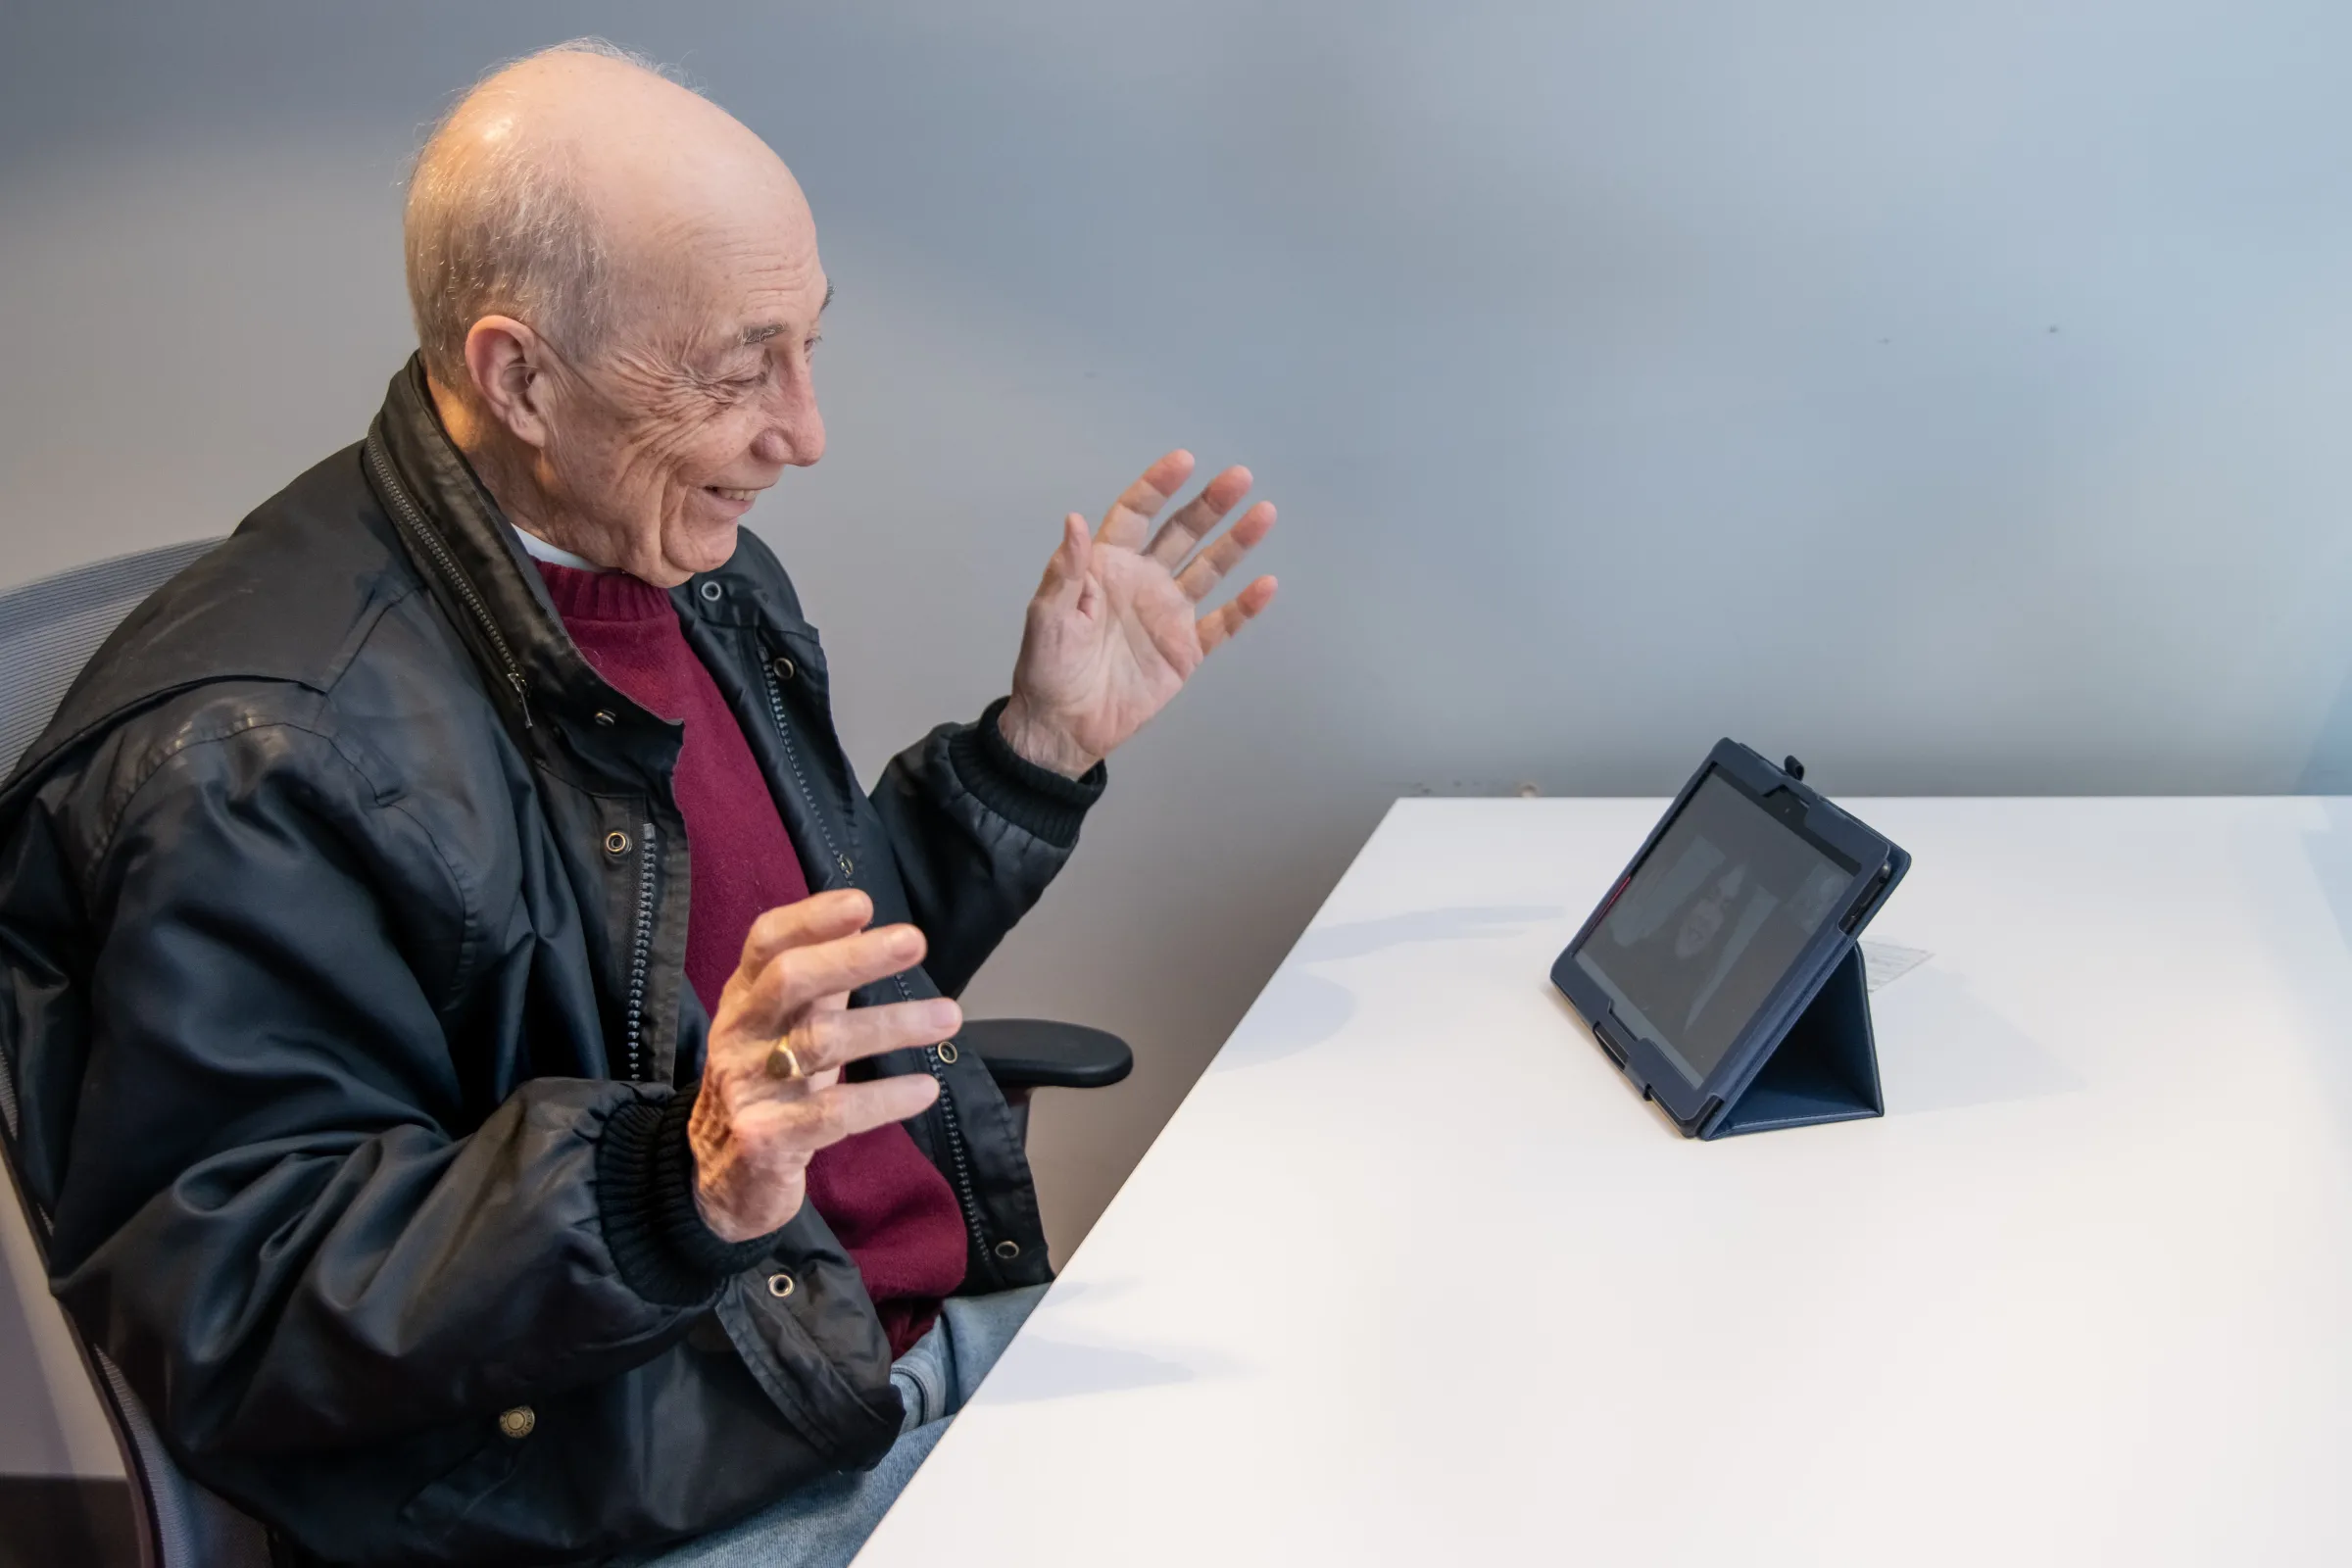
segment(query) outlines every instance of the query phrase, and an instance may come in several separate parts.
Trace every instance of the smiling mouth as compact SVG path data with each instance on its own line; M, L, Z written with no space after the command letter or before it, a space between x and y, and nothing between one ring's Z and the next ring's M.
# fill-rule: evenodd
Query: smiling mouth
M711 486L705 486L706 491L726 501L751 502L760 493L757 488L740 489Z

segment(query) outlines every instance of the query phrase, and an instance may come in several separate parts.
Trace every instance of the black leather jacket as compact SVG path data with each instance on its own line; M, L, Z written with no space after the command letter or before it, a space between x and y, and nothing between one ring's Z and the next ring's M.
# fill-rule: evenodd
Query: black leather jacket
M86 1334L122 1365L190 1473L266 1520L305 1555L342 1563L563 1561L662 1543L727 1523L835 1469L871 1466L899 1431L887 1344L852 1262L811 1207L766 1241L726 1247L694 1214L684 1131L709 1023L682 971L691 861L669 782L681 732L609 687L577 653L491 500L443 433L414 363L397 377L367 439L304 474L122 625L0 797L0 986L22 1170L48 1214L54 1289ZM864 1003L956 993L1065 861L1102 778L1071 782L1022 763L988 721L934 730L861 795L830 722L824 655L775 559L746 530L733 561L671 596L766 774L812 889L862 887L884 921L913 920L929 937L927 965L861 992ZM879 1072L932 1072L946 1092L909 1129L957 1193L968 1229L968 1292L1045 1281L1050 1266L1015 1122L979 1061L950 1045L882 1057Z

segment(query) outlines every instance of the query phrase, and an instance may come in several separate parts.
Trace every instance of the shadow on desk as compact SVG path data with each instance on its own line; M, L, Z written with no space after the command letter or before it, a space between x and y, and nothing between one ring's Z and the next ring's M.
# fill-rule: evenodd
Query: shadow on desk
M1000 1364L988 1381L992 1398L1011 1402L1032 1402L1194 1381L1197 1369L1172 1359L1143 1351L1055 1340L1030 1329L1021 1340L1022 1353L1008 1364Z
M1966 981L1930 963L1872 996L1874 1034L1888 1116L1939 1112L2079 1092L2087 1084L2053 1053L1979 998ZM1594 1051L1589 1028L1570 1002L1547 984L1543 988L1566 1026Z
M1933 1112L2078 1092L2086 1084L2058 1055L1985 1003L1964 979L1932 961L1872 998L1890 1115ZM1568 911L1557 906L1487 906L1442 908L1311 928L1302 936L1209 1072L1238 1071L1289 1058L1332 1038L1349 1023L1357 1008L1355 994L1347 984L1315 972L1316 966L1358 959L1408 945L1515 938L1533 924L1558 924ZM2352 898L2352 839L2347 839L2347 895Z
M992 1398L1012 1402L1034 1402L1189 1382L1229 1373L1235 1365L1228 1357L1203 1348L1161 1346L1141 1349L1068 1341L1054 1336L1053 1325L1033 1316L1018 1340L1019 1353L1009 1354L988 1377ZM1109 1297L1125 1293L1125 1282L1064 1280L1057 1282L1039 1314L1050 1315L1083 1297Z
M1566 913L1559 906L1496 906L1443 908L1312 928L1303 934L1232 1039L1208 1069L1211 1073L1239 1070L1286 1058L1331 1038L1348 1023L1355 1010L1355 996L1347 986L1308 971L1312 965L1359 958L1409 944L1513 937L1532 923L1557 921Z
M2280 965L2293 982L2297 1002L2307 1015L2311 1038L2324 1043L2312 1065L2340 1127L2352 1128L2352 1051L2343 1044L2352 1030L2352 799L2329 797L2319 801L2327 826L2303 837L2304 856L2319 891L2332 918L2333 929L2326 934L2329 953L2311 955L2312 962ZM2309 944L2312 934L2274 929L2271 938L2291 947Z
M1871 1004L1887 1115L1936 1112L2080 1092L2086 1083L2051 1051L1981 999L1962 977L1942 969L1933 959L1873 996Z

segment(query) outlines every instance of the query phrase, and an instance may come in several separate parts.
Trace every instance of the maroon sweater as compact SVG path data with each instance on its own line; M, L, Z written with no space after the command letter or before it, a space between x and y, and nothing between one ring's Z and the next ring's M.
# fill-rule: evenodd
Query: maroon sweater
M764 910L808 897L808 885L771 796L734 714L685 638L667 593L624 573L580 570L540 561L536 564L562 620L588 661L607 681L649 711L685 727L672 786L693 858L685 973L707 1009L715 1014L723 987L736 968L750 925ZM941 1299L961 1285L965 1270L964 1229L956 1198L944 1176L923 1156L903 1125L893 1124L838 1143L813 1156L807 1173L808 1199L854 1258L897 1355L905 1353L932 1325Z

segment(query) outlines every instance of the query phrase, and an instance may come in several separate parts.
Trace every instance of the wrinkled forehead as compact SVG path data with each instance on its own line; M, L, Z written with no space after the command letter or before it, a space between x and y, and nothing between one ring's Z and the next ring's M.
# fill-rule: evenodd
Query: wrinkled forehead
M608 213L608 241L615 255L613 319L622 333L635 320L664 339L708 347L714 335L734 339L755 331L763 337L811 331L830 294L812 218L797 187L777 165L774 178L739 182L723 190L698 189L692 180L651 202L623 202Z

